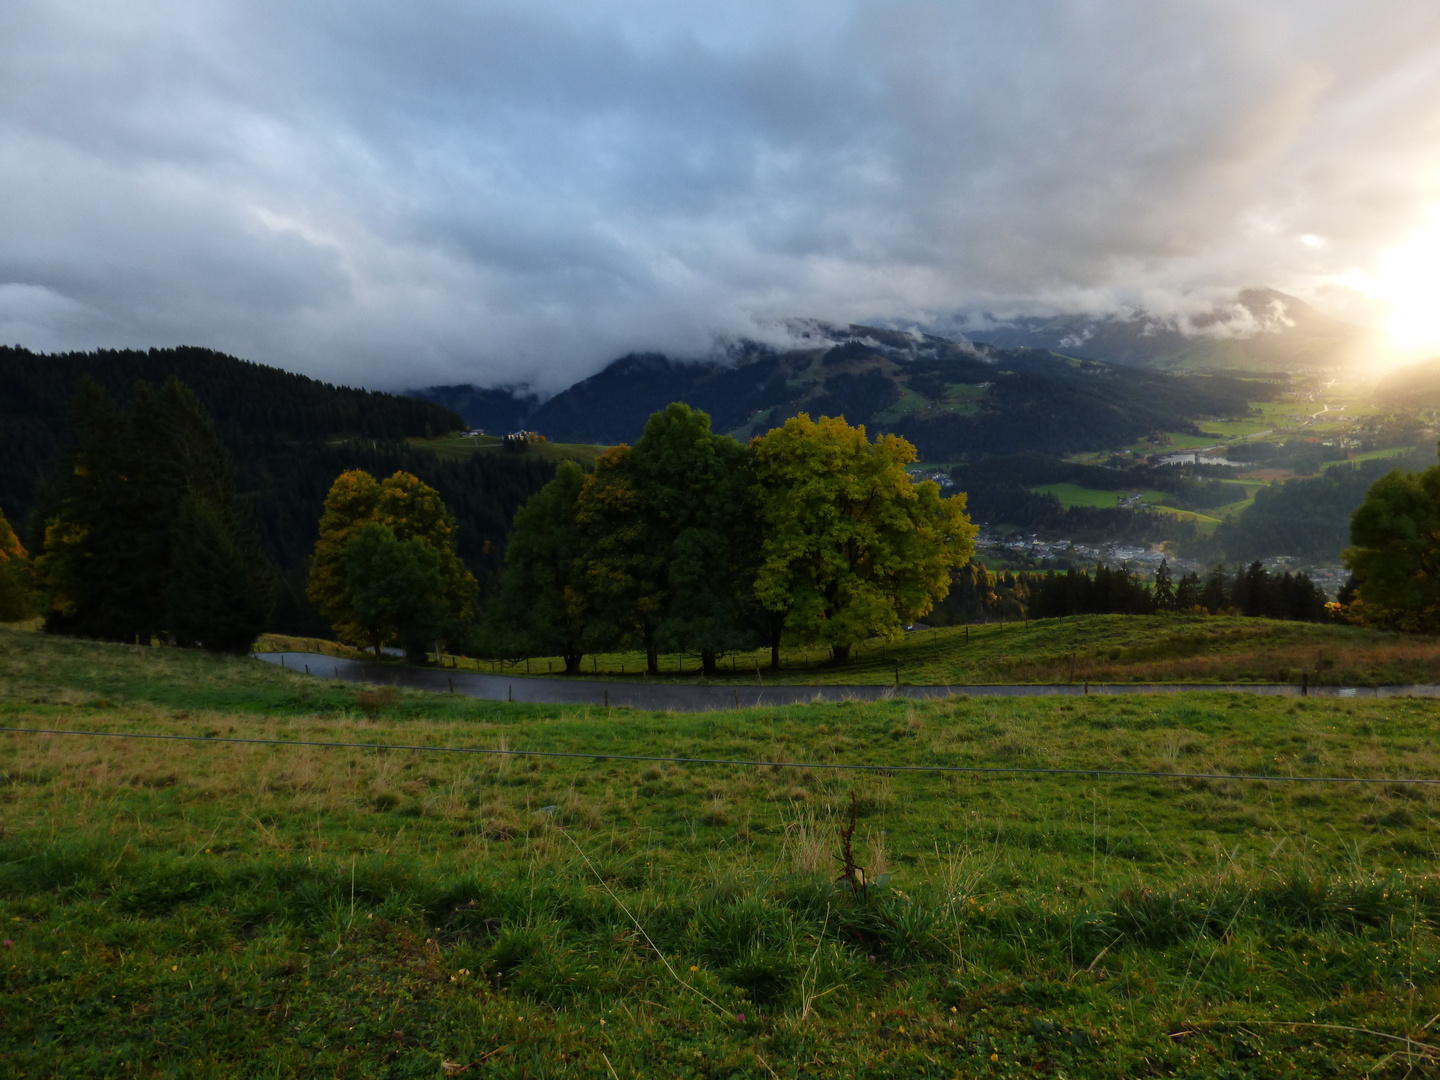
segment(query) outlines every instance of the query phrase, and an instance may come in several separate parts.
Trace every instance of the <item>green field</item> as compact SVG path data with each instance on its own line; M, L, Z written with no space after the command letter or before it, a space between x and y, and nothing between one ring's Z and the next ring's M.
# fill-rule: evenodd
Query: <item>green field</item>
M1120 498L1129 492L1110 491L1088 488L1070 482L1059 482L1035 487L1030 490L1037 494L1053 494L1066 508L1073 507L1112 508L1116 507Z
M727 654L718 661L718 683L891 684L898 674L903 684L936 686L1005 683L1120 682L1299 682L1303 671L1311 682L1333 685L1440 683L1440 644L1434 638L1395 635L1346 625L1313 624L1238 617L1174 614L1149 616L1102 615L926 629L891 640L875 638L855 647L849 664L834 666L828 648L796 646L783 649L780 673L769 670L769 649ZM640 652L587 655L582 663L583 677L632 681L640 678L646 661ZM447 659L462 668L542 677L564 671L558 656L501 661ZM667 654L660 656L661 680L700 681L698 656ZM296 652L314 647L309 639L292 639Z
M443 457L462 458L477 453L507 453L500 438L488 435L464 436L453 434L430 439L412 438L407 440L413 445L428 449ZM608 447L597 445L547 442L529 445L524 451L514 452L517 456L527 455L548 461L574 460L587 467L593 465L595 458Z
M499 704L408 692L389 699L248 661L0 631L0 703L5 725L229 737L355 741L891 766L891 772L474 755L0 734L0 916L6 941L0 1061L15 1076L443 1076L464 1067L486 1076L1400 1076L1434 1071L1428 1022L1440 1009L1440 916L1434 788L1183 778L1177 774L1433 776L1440 772L1440 716L1427 701L1281 700L1222 694L1163 697L855 703L695 715ZM927 764L1131 769L1166 775L1126 778L907 773L894 767ZM837 884L853 805L853 859L871 878L864 890Z

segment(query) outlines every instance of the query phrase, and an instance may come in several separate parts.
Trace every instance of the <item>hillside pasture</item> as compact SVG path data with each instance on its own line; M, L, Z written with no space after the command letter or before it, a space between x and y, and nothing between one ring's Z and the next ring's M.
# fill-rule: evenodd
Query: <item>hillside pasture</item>
M1436 1065L1427 1021L1440 1010L1440 887L1435 878L1437 792L1428 787L1203 779L1186 774L1437 776L1440 717L1420 701L1279 701L1233 695L1055 701L900 700L695 715L509 705L403 692L384 699L249 661L0 632L0 709L6 725L209 737L197 742L130 741L92 736L0 734L0 915L6 939L0 1059L12 1075L319 1076L815 1076L1422 1075ZM220 737L685 756L690 763L513 757L218 742ZM1164 776L1121 778L909 773L901 765L1128 768ZM890 766L889 772L702 764L700 757ZM869 882L857 890L842 881L847 849Z
M411 444L431 451L443 458L463 459L476 454L501 454L526 457L557 464L564 460L573 460L585 467L593 466L595 459L608 447L600 445L555 442L531 443L522 451L506 451L500 437L489 435L468 436L456 433L434 438L412 438L408 440Z
M835 667L826 647L795 645L783 649L781 672L769 670L769 650L738 652L720 657L718 681L854 684L894 683L898 671L902 684L959 686L996 683L1136 682L1151 683L1300 682L1303 673L1313 685L1383 685L1440 683L1440 642L1430 637L1392 634L1353 626L1190 614L1162 614L1150 616L1104 615L928 628L893 639L872 639L856 647L848 664ZM644 671L644 653L635 651L585 656L583 677L635 679ZM487 661L453 659L461 667L520 675L547 675L564 671L559 656ZM662 654L661 679L698 679L699 657L695 655Z

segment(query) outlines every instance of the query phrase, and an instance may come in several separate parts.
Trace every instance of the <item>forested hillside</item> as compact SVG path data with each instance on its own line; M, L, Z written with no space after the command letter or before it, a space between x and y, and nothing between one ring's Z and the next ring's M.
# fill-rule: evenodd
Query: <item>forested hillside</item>
M499 568L504 541L515 510L553 475L553 465L528 456L479 455L465 460L444 460L402 442L406 437L436 434L462 426L462 418L439 405L398 395L336 386L199 348L44 355L17 348L0 348L0 507L34 548L40 515L54 480L46 480L70 434L69 405L82 378L88 375L120 402L128 401L137 380L158 384L173 373L192 389L210 415L235 464L237 492L278 575L274 629L303 633L325 632L303 594L306 563L313 548L325 495L337 474L359 467L382 477L404 468L437 489L458 519L460 554L484 588Z
M926 462L1035 451L1054 454L1110 448L1156 431L1193 431L1196 418L1245 415L1252 401L1268 395L1266 385L1218 377L1179 377L1082 360L1039 349L1001 349L870 327L816 328L816 347L777 352L759 345L746 345L722 363L681 362L658 354L634 354L620 359L527 413L526 425L564 442L603 443L634 442L649 415L677 399L711 414L715 429L743 439L763 432L799 412L837 416L879 432L897 432L915 444ZM473 388L439 387L418 393L462 407L473 423L487 416L525 411L522 398L506 403Z
M1350 517L1374 482L1393 469L1419 471L1435 463L1435 455L1427 450L1404 456L1329 466L1319 477L1290 480L1257 491L1253 505L1237 518L1223 523L1201 551L1213 557L1221 556L1235 562L1277 555L1308 563L1338 563L1342 550L1350 544Z

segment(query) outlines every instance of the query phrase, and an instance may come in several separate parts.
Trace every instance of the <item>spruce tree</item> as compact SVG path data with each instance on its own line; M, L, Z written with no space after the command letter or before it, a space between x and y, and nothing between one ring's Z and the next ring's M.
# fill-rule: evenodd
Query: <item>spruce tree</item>
M171 554L170 582L166 594L169 628L177 644L220 652L246 652L263 629L268 612L270 588L265 568L244 546L236 529L211 502L192 493L182 504Z
M67 457L68 468L57 509L46 521L44 548L35 568L46 598L46 630L121 641L173 636L186 642L229 642L206 647L245 648L250 642L236 643L237 626L262 623L269 606L263 562L236 506L229 457L195 396L172 376L158 392L147 384L137 383L131 411L122 414L98 385L85 380L71 412L75 441ZM244 567L227 580L199 583L207 567ZM176 587L177 569L195 589L187 592ZM213 594L218 591L235 609L227 614ZM184 566L177 566L176 551L184 545Z
M1172 577L1168 564L1168 560L1163 559L1157 570L1153 590L1154 606L1161 611L1173 611L1176 605L1176 600Z

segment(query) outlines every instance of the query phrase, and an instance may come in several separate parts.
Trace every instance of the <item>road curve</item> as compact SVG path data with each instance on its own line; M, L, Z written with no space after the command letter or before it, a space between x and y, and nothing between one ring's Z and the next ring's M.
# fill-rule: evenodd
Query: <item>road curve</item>
M254 653L256 659L317 677L358 683L454 693L484 700L600 706L624 706L647 710L700 711L824 702L885 700L890 698L933 699L955 696L988 697L1031 697L1206 692L1247 693L1268 696L1302 696L1299 684L1201 684L1107 683L943 685L822 685L747 683L674 684L503 676L474 672L340 659L317 653ZM1395 685L1374 687L1311 686L1307 693L1317 697L1440 697L1440 685Z

